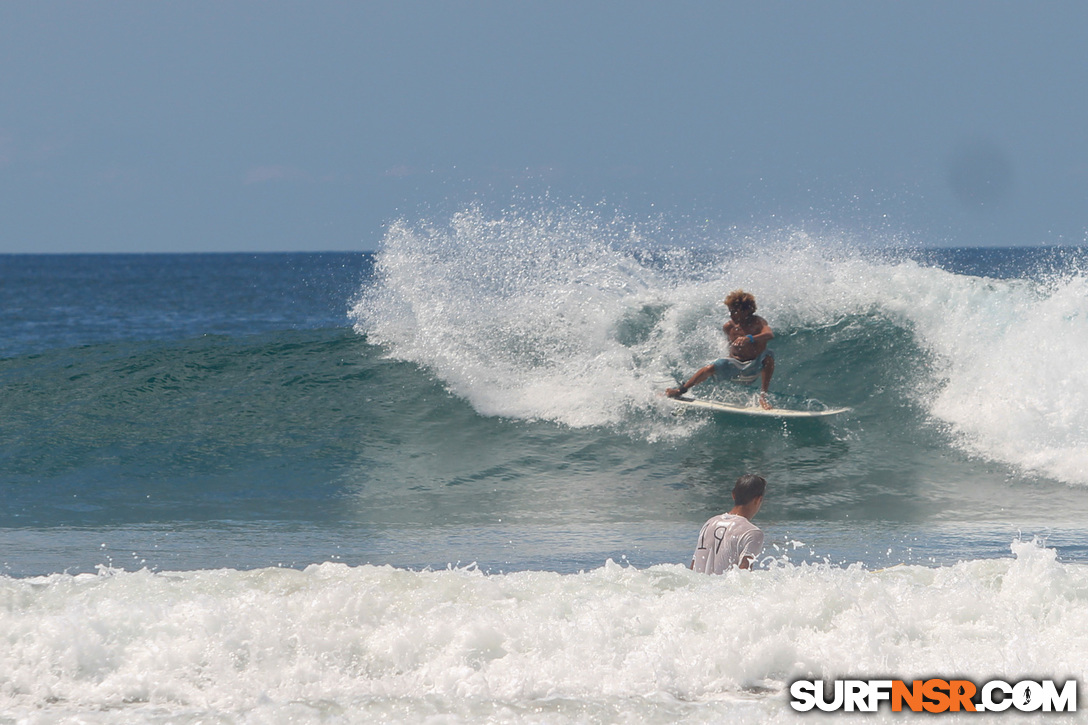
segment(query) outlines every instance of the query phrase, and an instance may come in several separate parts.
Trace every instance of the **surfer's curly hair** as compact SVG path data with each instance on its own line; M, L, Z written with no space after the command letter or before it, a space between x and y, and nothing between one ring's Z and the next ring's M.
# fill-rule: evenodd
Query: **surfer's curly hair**
M763 477L755 474L746 474L739 477L735 483L732 494L735 505L742 506L747 504L764 495L766 490L767 482Z
M756 310L756 303L754 295L739 289L732 292L725 298L724 303L730 310L746 310L754 313Z

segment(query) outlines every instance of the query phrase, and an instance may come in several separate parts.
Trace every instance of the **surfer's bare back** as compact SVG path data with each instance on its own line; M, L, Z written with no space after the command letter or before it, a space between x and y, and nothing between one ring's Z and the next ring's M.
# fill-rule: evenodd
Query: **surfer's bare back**
M760 405L767 410L771 408L766 396L774 369L774 354L766 345L775 336L766 320L756 314L756 301L752 294L736 289L725 298L724 303L730 311L730 319L722 326L729 342L729 352L727 357L718 359L697 371L688 381L677 388L670 388L665 391L669 397L680 397L690 389L711 377L743 384L749 384L761 376Z

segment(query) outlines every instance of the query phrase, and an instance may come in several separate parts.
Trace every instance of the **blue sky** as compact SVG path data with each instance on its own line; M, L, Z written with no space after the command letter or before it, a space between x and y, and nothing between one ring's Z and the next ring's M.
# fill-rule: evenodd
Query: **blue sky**
M636 219L658 215L677 227L692 219L718 227L832 226L878 243L893 238L925 245L1085 244L1088 222L1088 4L1069 2L519 2L512 0L449 2L232 2L10 2L0 4L0 252L373 250L392 219L444 218L474 201L499 208L522 196L548 204L603 204Z

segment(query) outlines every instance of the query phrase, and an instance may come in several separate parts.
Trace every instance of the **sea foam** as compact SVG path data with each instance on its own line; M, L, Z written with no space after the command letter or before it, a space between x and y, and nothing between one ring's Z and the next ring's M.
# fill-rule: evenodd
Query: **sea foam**
M1083 679L1088 673L1088 567L1058 563L1054 552L1030 542L1015 542L1011 558L969 561L938 568L904 565L881 571L768 561L764 570L708 577L671 564L641 570L614 564L569 576L539 571L487 575L471 568L427 571L326 563L304 569L102 572L0 581L0 714L37 723L84 717L94 722L170 721L293 722L341 721L550 722L797 721L785 701L789 681L803 677L923 677ZM899 717L885 710L878 721Z

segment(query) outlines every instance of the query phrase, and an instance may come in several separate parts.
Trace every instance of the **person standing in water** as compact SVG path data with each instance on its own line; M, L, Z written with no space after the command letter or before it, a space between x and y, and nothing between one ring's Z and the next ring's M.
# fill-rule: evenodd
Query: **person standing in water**
M727 357L720 358L700 369L685 383L676 388L669 388L665 392L668 397L680 397L693 387L712 377L744 384L751 384L757 377L761 378L760 405L765 409L772 409L766 397L774 369L774 354L766 345L775 336L766 320L755 314L756 302L754 296L742 290L734 290L723 300L730 313L730 319L723 326L729 345Z
M690 568L695 571L708 574L721 574L732 568L750 569L753 562L763 549L764 533L750 521L761 508L767 483L762 476L747 473L736 480L732 493L734 507L727 513L720 514L709 519L700 530Z

